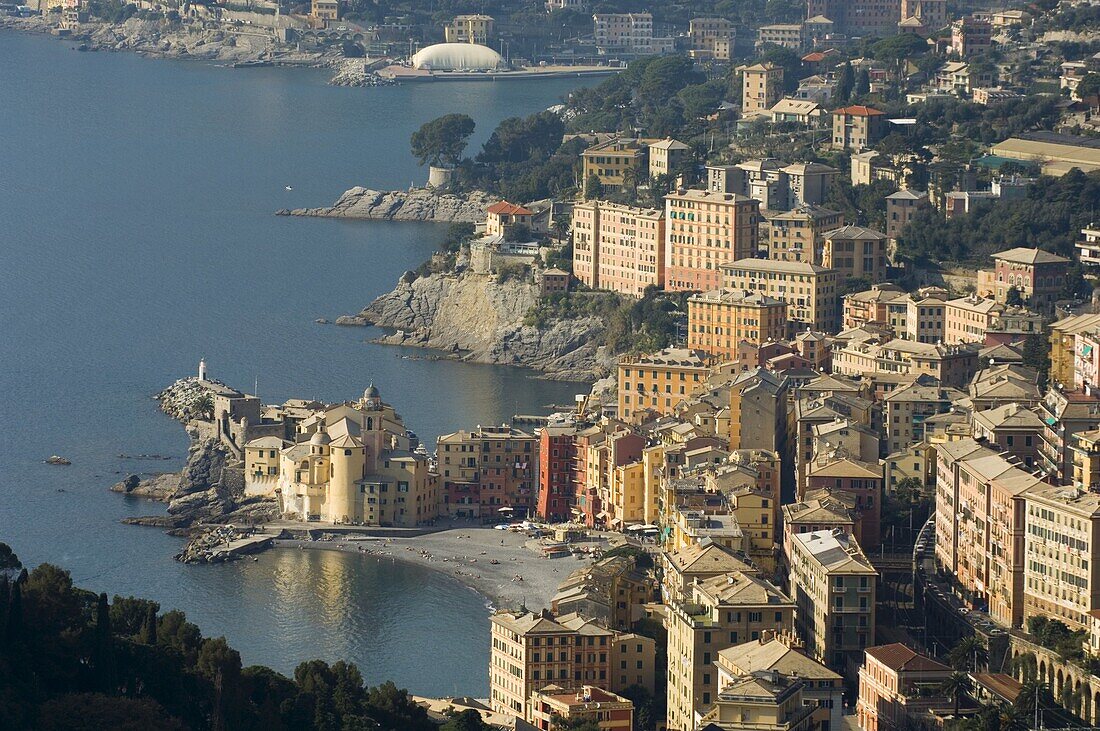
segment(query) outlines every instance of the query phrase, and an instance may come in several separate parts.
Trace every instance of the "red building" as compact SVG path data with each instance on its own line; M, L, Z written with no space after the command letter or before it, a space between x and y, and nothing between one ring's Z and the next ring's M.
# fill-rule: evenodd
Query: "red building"
M573 519L572 508L576 505L575 469L577 427L573 424L565 425L549 425L539 430L539 491L536 512L539 517L552 522L564 522Z

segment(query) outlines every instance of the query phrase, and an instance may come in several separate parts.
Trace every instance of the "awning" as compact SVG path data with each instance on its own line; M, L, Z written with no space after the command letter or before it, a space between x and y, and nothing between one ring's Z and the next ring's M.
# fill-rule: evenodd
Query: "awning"
M625 531L631 531L642 530L643 526L636 524L632 524L625 527Z
M654 530L659 530L659 527L657 525L649 524L646 524L638 526L637 527L638 530L647 530L645 531Z
M610 521L610 524L615 525L613 524L618 524L622 523L622 520L618 518L615 518Z
M505 506L506 507L503 507L499 508L497 512L512 512L513 508Z
M611 516L610 515L607 511L602 511L596 515L596 518L601 519L606 519Z

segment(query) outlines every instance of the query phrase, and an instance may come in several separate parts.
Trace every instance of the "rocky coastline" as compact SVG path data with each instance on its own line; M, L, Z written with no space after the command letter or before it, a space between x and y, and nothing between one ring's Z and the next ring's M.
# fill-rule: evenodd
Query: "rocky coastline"
M337 323L375 325L392 331L374 341L381 344L421 347L443 351L453 358L474 362L525 367L540 371L544 377L555 380L592 381L608 373L614 361L612 353L601 345L606 325L597 318L560 319L543 328L523 324L525 316L538 301L539 287L528 279L512 278L500 282L496 276L476 274L467 270L461 273L438 273L419 278L403 277L392 291L379 297L358 314L341 318Z
M458 222L476 223L484 220L487 208L500 199L483 192L475 191L461 196L437 191L430 188L416 188L405 191L381 191L360 187L354 187L344 192L332 206L315 208L285 209L277 211L275 215L306 217L324 217L373 220L418 221L451 223Z
M235 32L222 27L209 27L197 22L180 23L163 20L146 20L136 16L116 24L98 21L81 23L67 33L58 35L60 39L77 43L77 49L83 51L128 51L151 57L215 61L227 64L253 64L307 66L328 66L342 57L337 47L320 51L299 51L292 45L278 43L273 34L254 32ZM38 34L57 34L59 16L53 15L25 17L0 16L0 28Z

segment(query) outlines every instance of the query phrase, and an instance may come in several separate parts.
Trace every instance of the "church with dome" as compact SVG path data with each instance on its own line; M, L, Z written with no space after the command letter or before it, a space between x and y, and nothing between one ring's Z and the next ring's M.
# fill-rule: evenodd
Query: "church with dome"
M378 389L372 383L356 401L330 405L294 400L281 406L265 407L264 423L283 425L283 435L273 433L251 439L244 445L245 489L247 495L277 498L286 517L327 523L403 527L417 527L436 519L438 508L438 476L432 472L428 459L393 408L383 402Z

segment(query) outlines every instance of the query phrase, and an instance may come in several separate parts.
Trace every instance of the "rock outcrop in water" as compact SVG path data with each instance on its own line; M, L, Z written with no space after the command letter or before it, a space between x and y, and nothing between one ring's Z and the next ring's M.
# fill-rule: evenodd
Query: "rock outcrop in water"
M331 207L279 210L276 215L412 221L461 222L475 223L485 220L486 209L499 199L482 192L474 192L460 196L443 193L427 188L420 188L407 191L380 191L359 187L346 191Z
M359 314L365 322L397 331L376 341L381 343L432 348L449 351L466 360L527 367L543 371L546 377L561 380L592 380L607 372L612 362L611 355L601 344L606 325L597 318L562 319L542 329L522 324L524 318L537 301L540 292L534 283L514 279L498 282L495 277L466 272L461 274L434 274L408 282L403 278L393 291L378 298Z

